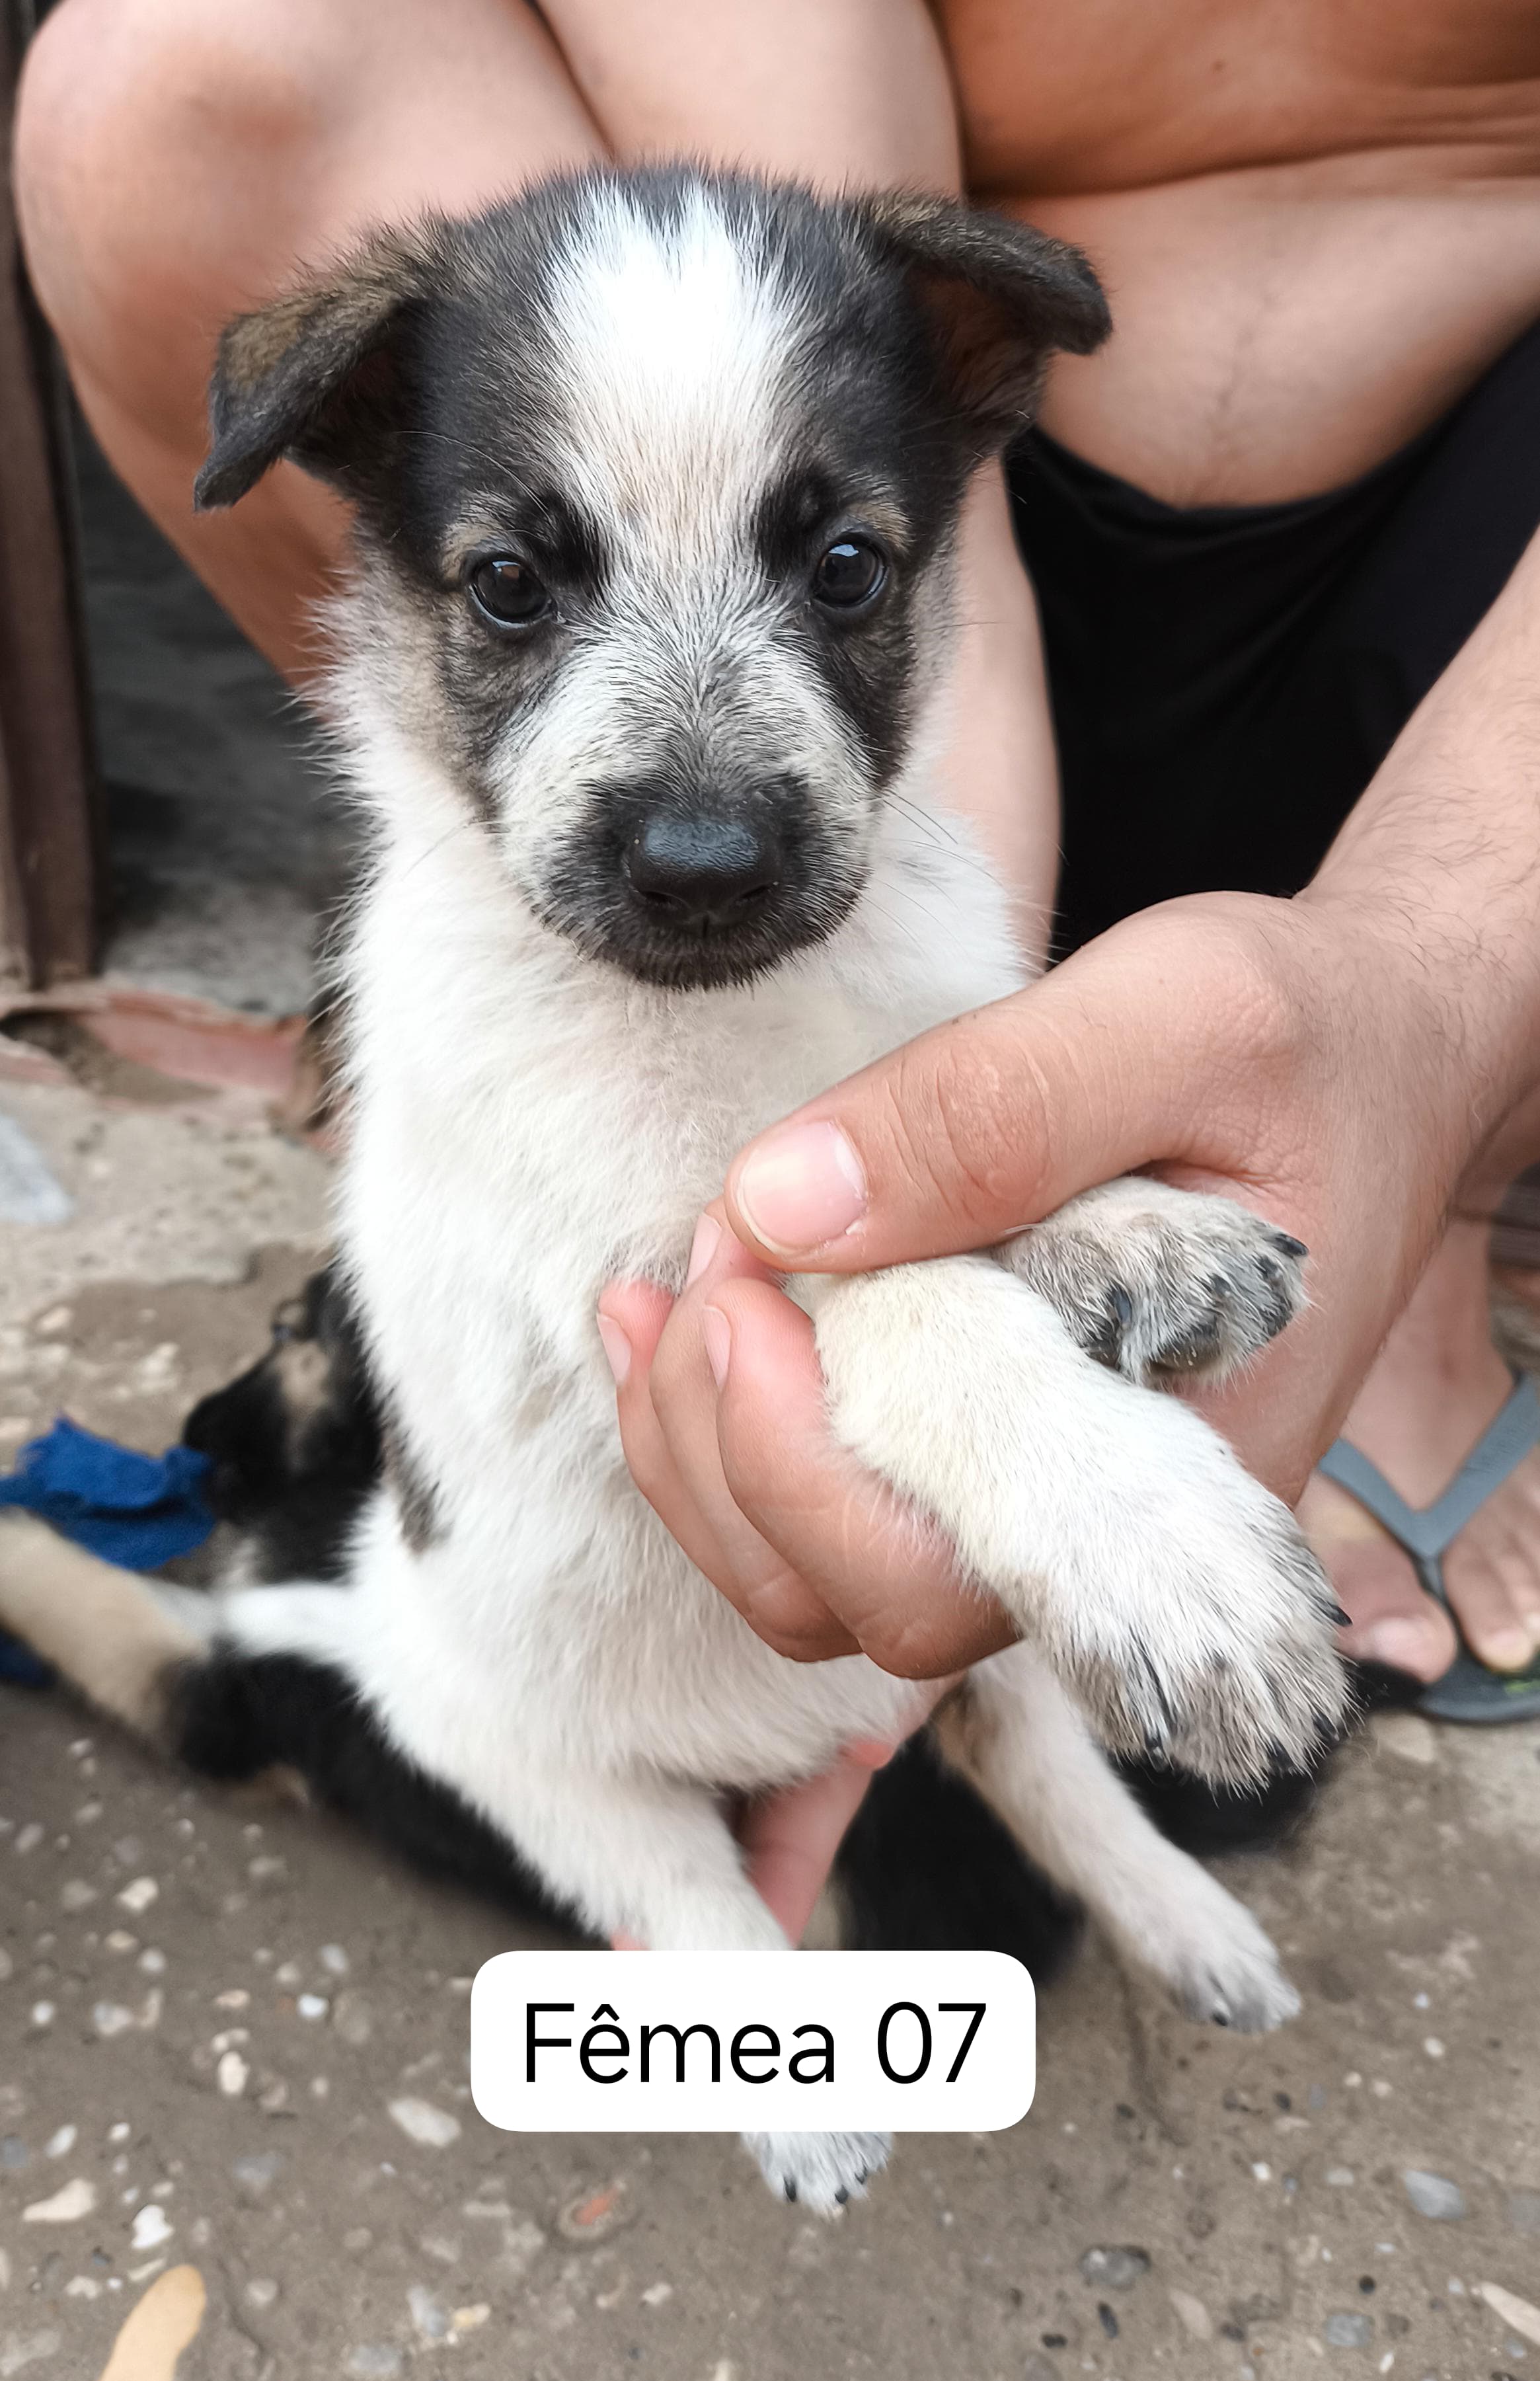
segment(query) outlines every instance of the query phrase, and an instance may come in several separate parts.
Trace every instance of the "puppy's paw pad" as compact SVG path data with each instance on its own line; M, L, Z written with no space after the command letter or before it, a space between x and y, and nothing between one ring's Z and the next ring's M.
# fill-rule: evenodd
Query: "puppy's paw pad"
M774 2194L827 2216L835 2216L851 2198L864 2196L867 2179L886 2166L891 2148L891 2136L878 2133L795 2132L744 2135L744 2143L757 2160Z

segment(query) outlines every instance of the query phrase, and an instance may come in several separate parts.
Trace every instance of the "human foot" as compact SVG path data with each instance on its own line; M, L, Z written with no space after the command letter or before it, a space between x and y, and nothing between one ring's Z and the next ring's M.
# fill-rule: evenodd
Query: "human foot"
M1355 1400L1343 1432L1415 1508L1428 1505L1442 1492L1512 1391L1512 1374L1491 1341L1487 1313L1487 1230L1484 1226L1454 1225ZM1458 1648L1451 1619L1422 1589L1407 1555L1353 1498L1317 1472L1300 1505L1300 1518L1353 1625L1340 1638L1343 1652L1432 1680L1447 1670ZM1540 1454L1529 1454L1465 1525L1444 1560L1445 1590L1472 1651L1494 1670L1523 1669L1540 1648Z

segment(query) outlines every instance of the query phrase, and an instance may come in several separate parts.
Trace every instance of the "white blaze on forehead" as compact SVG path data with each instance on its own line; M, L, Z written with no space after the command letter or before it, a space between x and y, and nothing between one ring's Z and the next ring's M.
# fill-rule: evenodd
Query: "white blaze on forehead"
M585 214L555 274L552 300L558 397L566 407L572 450L563 457L578 494L607 525L697 546L744 522L774 474L776 396L792 359L796 330L790 296L774 267L733 231L704 192L689 193L667 221L650 220L618 192L604 192Z

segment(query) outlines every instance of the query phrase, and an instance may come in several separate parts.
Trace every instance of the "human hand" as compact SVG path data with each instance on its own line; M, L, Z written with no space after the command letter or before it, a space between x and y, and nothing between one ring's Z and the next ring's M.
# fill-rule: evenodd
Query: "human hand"
M831 1441L825 1420L810 1325L775 1287L772 1268L847 1272L986 1245L1051 1212L1082 1189L1143 1165L1180 1182L1237 1196L1310 1244L1312 1308L1243 1379L1196 1398L1265 1482L1293 1502L1430 1249L1475 1134L1449 1021L1398 935L1349 900L1210 895L1171 903L1127 921L1030 990L927 1033L760 1137L734 1163L722 1209L704 1221L691 1288L671 1312L663 1293L629 1284L605 1292L602 1313L633 1351L619 1399L622 1434L637 1481L697 1561L776 1650L808 1660L860 1649L897 1674L921 1678L964 1667L1009 1640L1005 1616L959 1581L944 1545Z

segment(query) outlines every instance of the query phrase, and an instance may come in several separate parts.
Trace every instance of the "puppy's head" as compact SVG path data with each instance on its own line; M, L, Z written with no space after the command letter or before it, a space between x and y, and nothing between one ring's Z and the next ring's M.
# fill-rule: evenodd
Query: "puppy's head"
M1083 257L1026 226L917 196L819 202L799 189L668 170L560 178L481 217L377 236L348 261L226 332L212 391L213 445L196 488L201 507L233 504L283 455L335 482L357 507L359 571L335 611L350 702L446 769L514 888L546 924L594 956L666 986L745 980L830 932L861 894L874 815L903 763L947 634L946 570L968 476L1029 419L1052 350L1089 351L1106 335L1106 303Z

